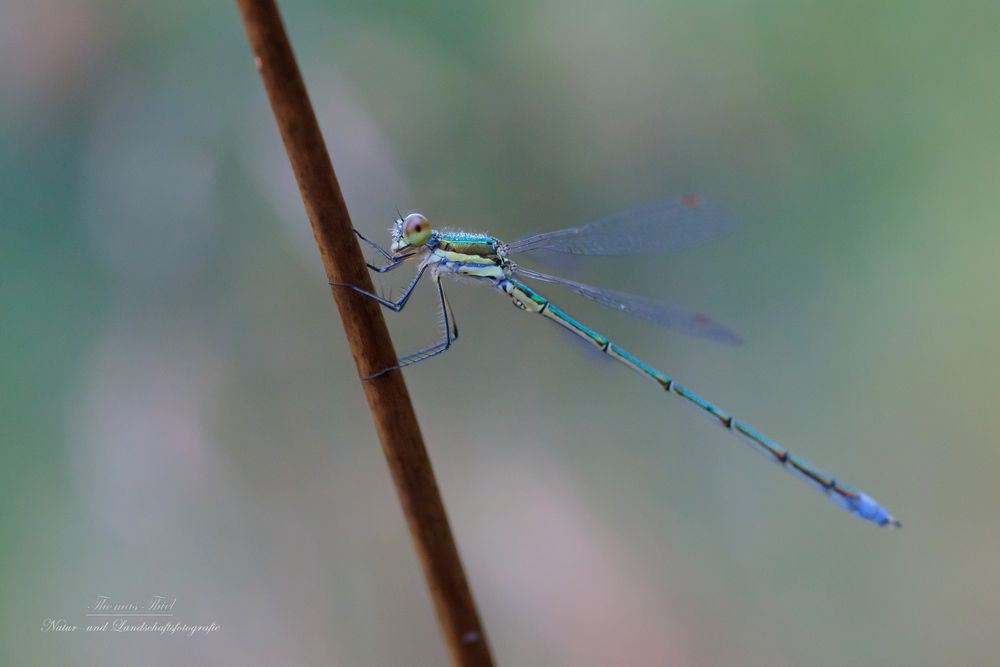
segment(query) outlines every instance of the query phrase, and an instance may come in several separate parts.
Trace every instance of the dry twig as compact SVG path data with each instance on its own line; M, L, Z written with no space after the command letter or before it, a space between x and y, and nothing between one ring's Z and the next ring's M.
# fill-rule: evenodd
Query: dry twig
M454 664L466 666L492 666L489 648L457 551L402 373L398 369L362 384L432 596L442 631ZM237 0L244 26L311 223L328 278L333 282L354 284L371 291L372 285L336 176L274 0ZM332 288L359 374L364 377L396 363L395 352L378 303L348 290Z

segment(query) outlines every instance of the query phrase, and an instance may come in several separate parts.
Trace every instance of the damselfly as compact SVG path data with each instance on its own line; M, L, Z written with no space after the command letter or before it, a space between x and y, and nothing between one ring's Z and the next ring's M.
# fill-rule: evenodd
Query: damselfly
M543 251L581 255L621 255L662 252L689 247L722 236L735 226L735 218L722 207L694 196L684 196L640 206L586 225L538 234L507 243L487 234L433 229L427 218L418 212L398 217L391 231L391 245L388 250L357 232L358 237L379 252L387 263L381 266L368 265L371 270L384 274L412 260L417 262L417 272L396 301L351 285L334 284L353 289L398 312L403 309L421 278L429 270L437 292L444 325L444 338L435 344L399 358L397 364L365 378L369 379L429 358L448 350L459 335L454 316L441 282L442 275L463 276L487 282L511 299L517 308L546 317L595 346L599 350L656 383L661 388L694 404L725 428L740 435L770 459L800 477L844 509L875 524L899 526L900 522L873 498L837 480L794 455L725 410L719 408L615 344L605 336L580 323L522 281L522 277L565 286L583 297L625 313L694 335L732 343L739 339L728 329L702 315L646 298L595 287L522 267L511 258L522 254Z

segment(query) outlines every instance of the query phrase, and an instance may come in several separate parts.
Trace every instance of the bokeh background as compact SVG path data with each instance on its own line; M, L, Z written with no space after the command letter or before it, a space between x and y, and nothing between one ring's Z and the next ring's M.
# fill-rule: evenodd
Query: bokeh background
M285 2L281 4L357 227L381 237L399 208L422 210L437 223L510 237L582 222L661 195L695 191L727 203L743 220L734 235L694 251L635 263L617 258L559 268L574 277L703 309L744 335L744 345L728 347L667 332L549 289L565 308L808 459L877 496L904 521L902 531L879 530L842 512L693 411L476 284L449 288L462 336L452 352L406 372L468 571L500 665L995 665L1000 597L996 405L1000 402L997 180L1000 173L998 3L650 2ZM0 652L8 665L444 665L446 654L300 202L232 3L5 0L0 5L0 531ZM81 624L95 596L143 600L154 593L176 597L175 620L222 626L208 637L43 632L46 617ZM401 352L425 345L438 333L428 288L390 322Z

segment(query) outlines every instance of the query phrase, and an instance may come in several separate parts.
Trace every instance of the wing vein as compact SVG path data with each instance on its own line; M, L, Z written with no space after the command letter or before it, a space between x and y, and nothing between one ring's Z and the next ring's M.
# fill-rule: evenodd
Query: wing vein
M662 302L645 297L597 287L517 266L514 272L522 276L567 287L583 297L620 312L691 335L731 344L738 344L743 341L735 332L704 315L679 306Z
M692 247L724 236L738 224L735 216L722 206L698 197L685 195L644 204L582 226L546 232L520 239L509 244L511 253L527 253L541 250L582 255L617 255L666 252Z

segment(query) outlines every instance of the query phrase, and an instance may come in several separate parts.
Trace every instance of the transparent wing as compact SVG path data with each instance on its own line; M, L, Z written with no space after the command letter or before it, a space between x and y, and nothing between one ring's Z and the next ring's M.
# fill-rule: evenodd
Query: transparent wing
M696 313L679 306L668 304L644 297L592 286L528 269L518 266L514 272L525 277L565 286L586 298L613 309L687 334L731 344L738 344L743 341L735 332L712 320L704 314Z
M723 236L736 226L738 220L731 212L721 206L697 196L685 195L642 205L582 226L547 232L520 239L509 244L511 253L523 253L544 250L582 255L617 255L664 252L691 247Z

